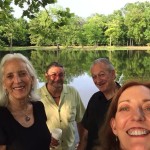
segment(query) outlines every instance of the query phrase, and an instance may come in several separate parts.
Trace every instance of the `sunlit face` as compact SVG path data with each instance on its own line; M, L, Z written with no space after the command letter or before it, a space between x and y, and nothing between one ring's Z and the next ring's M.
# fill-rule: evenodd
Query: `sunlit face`
M100 91L104 93L110 90L113 84L115 78L115 74L114 70L112 71L108 70L108 66L106 64L102 63L97 63L99 64L95 64L91 69L91 74L94 82L97 87Z
M4 88L7 92L10 100L23 100L27 98L31 90L32 82L32 78L29 73L28 71L25 63L19 59L13 59L8 61L4 64L3 81Z
M111 124L113 132L116 136L118 136L122 150L150 150L150 89L147 88L143 86L133 86L126 89L121 95L118 101L118 105L116 115L111 121Z
M57 67L53 66L55 67L51 67L45 75L49 85L55 88L62 88L64 81L64 69L61 67Z

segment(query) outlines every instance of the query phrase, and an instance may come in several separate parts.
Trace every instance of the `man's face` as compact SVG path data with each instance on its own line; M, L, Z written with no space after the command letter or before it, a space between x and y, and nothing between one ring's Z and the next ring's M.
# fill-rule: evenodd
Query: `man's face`
M99 64L95 64L91 69L91 74L94 82L97 87L100 91L104 93L108 91L109 91L109 90L112 86L113 81L114 83L115 75L115 71L113 70L108 70L108 66L106 64L102 63L97 63Z
M61 88L63 86L64 80L64 69L62 67L58 67L55 66L51 67L45 75L47 80L47 83L55 88Z

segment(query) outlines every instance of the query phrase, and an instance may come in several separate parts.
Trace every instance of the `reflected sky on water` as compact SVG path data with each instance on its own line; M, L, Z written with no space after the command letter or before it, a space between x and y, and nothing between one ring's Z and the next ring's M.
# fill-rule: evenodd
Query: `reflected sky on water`
M98 91L98 89L95 85L91 77L92 76L90 76L86 73L82 75L75 78L73 78L73 80L68 84L76 88L80 95L84 105L86 107L90 98L94 93ZM39 84L38 88L39 88L44 85L44 82L39 82Z
M92 79L89 75L85 74L84 74L80 76L79 75L76 79L75 77L71 83L70 81L70 85L74 86L79 92L82 100L83 100L84 105L87 106L87 104L90 98L94 93L98 91L98 89L95 85Z
M58 50L60 51L36 50L32 50L28 51L17 51L28 57L31 61L36 71L38 76L38 80L40 81L39 87L41 87L45 81L45 75L44 77L45 70L49 63L54 62L52 61L57 61L62 64L65 68L65 83L69 84L75 87L79 92L83 101L84 105L87 106L87 104L91 96L98 90L94 84L91 77L89 76L90 74L90 68L91 64L94 60L98 58L103 57L110 59L110 60L114 66L117 74L116 79L121 84L128 80L137 79L135 78L142 80L150 80L150 51L139 51L135 50L131 51L126 50L120 51L99 51L95 50L87 51L76 51L68 50L64 51ZM6 54L10 52L2 51L0 53L0 59Z

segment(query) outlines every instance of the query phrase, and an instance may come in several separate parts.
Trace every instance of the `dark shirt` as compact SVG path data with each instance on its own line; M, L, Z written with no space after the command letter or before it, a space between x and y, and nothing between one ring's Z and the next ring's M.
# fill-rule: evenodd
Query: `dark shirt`
M82 120L82 125L83 123L84 128L88 130L88 138L86 150L91 150L92 148L95 144L94 144L96 140L98 137L98 131L99 129L102 125L104 121L105 115L111 102L111 100L107 100L102 92L99 91L94 94L93 95L90 99L86 110L84 116Z
M49 150L50 143L51 139L51 137L50 133L46 124L46 120L47 120L43 104L42 103L38 101L39 102L32 102L33 108L34 119L34 123L32 126L28 127L23 127L19 122L15 120L11 113L10 113L6 107L0 107L0 145L6 145L6 149L9 150Z
M82 120L82 124L84 127L84 128L88 130L88 137L86 150L92 150L93 146L95 146L95 143L98 138L98 132L102 125L103 125L106 114L108 109L111 102L111 98L110 100L107 100L103 93L99 91L94 94L93 95L90 99L86 110L84 116ZM120 88L120 85L116 82L118 88Z

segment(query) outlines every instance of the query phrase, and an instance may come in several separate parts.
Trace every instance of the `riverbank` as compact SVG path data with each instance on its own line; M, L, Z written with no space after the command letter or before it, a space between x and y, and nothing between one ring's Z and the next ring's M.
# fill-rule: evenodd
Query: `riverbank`
M29 46L21 47L17 47L13 46L15 47L4 47L2 48L1 46L0 50L1 52L1 50L6 51L24 50L74 50L72 51L77 50L106 50L110 51L119 50L150 50L150 46L83 46L85 47L79 46L69 46L67 47L63 46L59 46L59 49L58 48L57 46Z

